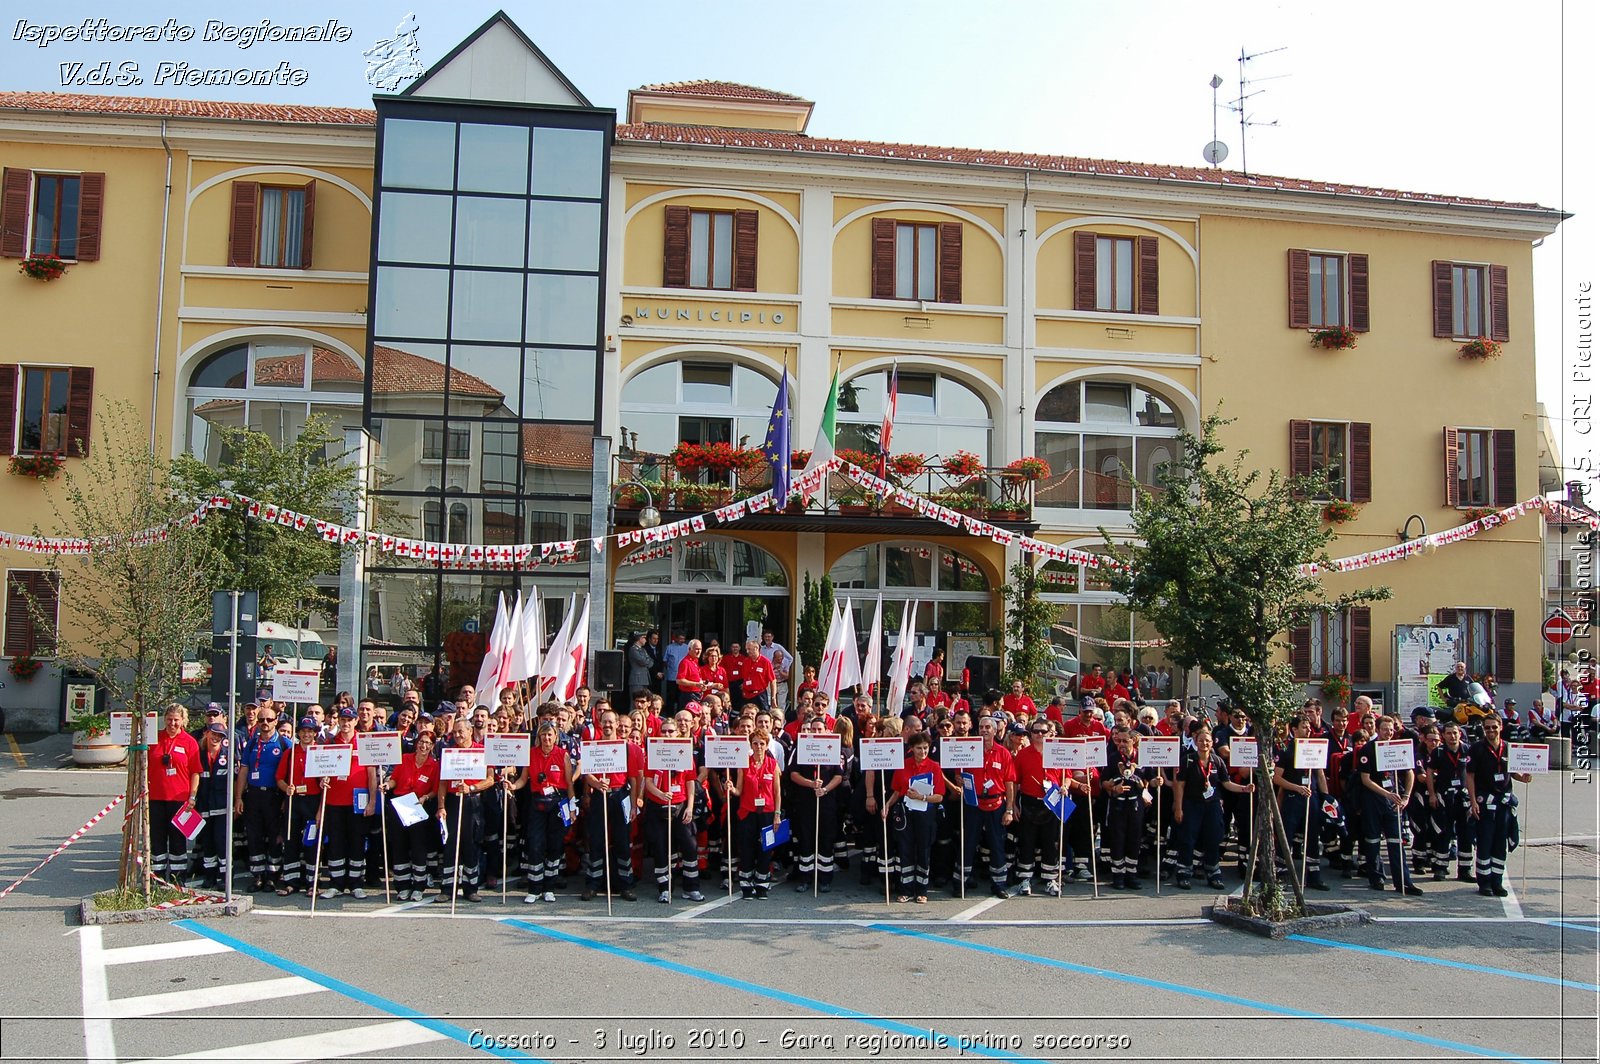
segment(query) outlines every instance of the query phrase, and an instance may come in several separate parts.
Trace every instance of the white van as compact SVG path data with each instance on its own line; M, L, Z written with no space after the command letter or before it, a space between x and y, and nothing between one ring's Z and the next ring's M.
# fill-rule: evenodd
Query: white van
M259 622L257 626L256 641L258 660L265 657L269 651L277 664L293 670L321 669L329 649L315 630L292 628L269 622Z

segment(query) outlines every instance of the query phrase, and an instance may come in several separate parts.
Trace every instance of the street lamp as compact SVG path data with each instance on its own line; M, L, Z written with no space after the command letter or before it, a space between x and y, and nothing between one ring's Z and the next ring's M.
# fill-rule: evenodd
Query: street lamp
M1414 538L1410 535L1411 523L1415 522L1419 525L1424 541L1418 552L1425 555L1430 555L1437 550L1437 545L1431 541L1425 539L1428 535L1425 519L1421 515L1413 514L1408 517L1401 530L1396 533L1399 541L1403 544Z
M641 528L653 528L659 526L661 522L660 512L653 506L653 497L648 487L641 481L636 478L630 478L622 483L636 486L644 493L645 502L638 515L638 523Z

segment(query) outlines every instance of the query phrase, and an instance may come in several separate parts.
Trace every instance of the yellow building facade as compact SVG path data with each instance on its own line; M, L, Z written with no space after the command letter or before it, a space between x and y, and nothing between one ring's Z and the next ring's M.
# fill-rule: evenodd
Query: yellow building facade
M781 374L790 373L794 450L810 449L833 373L844 383L837 446L875 453L892 372L899 390L889 455L923 455L928 468L902 477L908 489L993 512L1004 497L1021 496L1031 508L989 519L999 529L1089 551L1131 529L1132 478L1147 482L1208 413L1234 418L1223 438L1265 470L1327 469L1358 513L1337 528L1334 557L1396 545L1401 529L1438 531L1537 492L1531 247L1560 221L1546 208L1175 168L808 137L808 100L722 82L689 82L636 89L617 124L610 162L598 424L614 490L560 521L564 539L637 528L631 481L673 518L709 511L763 484L676 471L668 456L681 443L760 447ZM7 259L65 249L67 274L51 282L0 269L0 301L7 309L0 387L11 377L11 455L47 453L123 399L164 451L208 454L210 425L247 424L287 440L315 413L356 435L364 422L363 389L399 395L462 385L454 370L371 339L375 118L371 110L0 93L0 141ZM808 508L751 515L662 548L607 549L592 645L607 646L642 627L728 640L768 626L791 647L803 580L831 574L864 628L880 592L892 625L907 602L953 660L994 647L1016 548L860 499L836 476ZM1310 683L1339 672L1365 690L1390 684L1393 626L1455 618L1472 665L1519 693L1540 681L1540 524L1530 518L1403 563L1330 579L1330 588L1387 583L1394 597L1294 634L1296 668ZM1059 610L1058 666L1131 669L1156 692L1197 693L1196 679L1173 675L1149 627L1125 611L1093 571L1032 555ZM351 572L327 575L347 601L326 627L352 674L369 660L388 605ZM470 542L538 542L521 516L513 533L473 510L457 526L447 498L438 512L419 508L407 534ZM4 532L50 528L49 484L13 474L0 482ZM62 187L97 188L94 258L65 243ZM391 435L383 473L447 493L449 474L426 476L430 444L419 437L413 456ZM4 655L49 657L52 636L28 622L7 593ZM6 703L48 718L60 698L55 670L7 686ZM60 401L62 370L93 370L90 413ZM2 551L8 583L38 591L38 556ZM1032 455L1048 461L1051 474L1027 484L999 470ZM975 478L940 471L956 451L975 453L986 472ZM1320 328L1348 328L1356 346L1329 350L1310 341ZM1499 339L1498 358L1465 359L1461 346L1479 336ZM485 579L474 594L540 581L539 572Z

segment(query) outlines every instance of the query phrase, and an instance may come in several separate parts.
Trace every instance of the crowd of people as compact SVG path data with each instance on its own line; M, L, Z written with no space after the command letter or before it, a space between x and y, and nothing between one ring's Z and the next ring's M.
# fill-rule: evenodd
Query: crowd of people
M944 690L941 674L914 684L898 712L880 712L866 693L839 702L803 683L788 713L776 698L739 697L750 674L768 695L777 674L752 640L733 678L720 654L686 640L677 672L677 708L645 685L617 705L583 687L571 703L525 704L517 686L500 691L491 708L470 684L427 713L413 689L394 711L341 693L329 711L314 705L297 718L268 698L246 706L231 728L216 705L193 735L183 706L172 705L149 756L153 863L158 876L220 885L228 842L225 815L234 810L236 866L247 867L250 891L363 898L385 881L401 901L479 901L482 891L517 887L527 903L552 903L575 884L581 901L609 892L631 902L646 883L663 903L726 888L758 901L788 877L797 890L829 892L853 862L862 884L882 883L903 903L926 903L931 891L1058 896L1073 883L1137 892L1156 871L1180 890L1199 878L1220 890L1226 860L1243 870L1251 847L1257 786L1271 786L1295 853L1281 871L1323 891L1335 871L1382 889L1422 894L1418 880L1457 877L1503 897L1506 855L1517 842L1516 802L1502 719L1495 711L1465 724L1418 707L1406 723L1359 697L1349 709L1312 700L1271 744L1276 760L1261 774L1232 765L1233 743L1253 731L1245 714L1221 703L1211 718L1173 699L1154 706L1103 688L1037 706L1020 682L973 698ZM464 780L440 778L443 751L476 748L499 733L530 735L529 763ZM307 776L307 755L316 745L348 745L373 730L399 733L400 764L365 766L357 754L343 777ZM1048 738L1104 737L1105 764L1072 770L1044 767ZM690 739L696 767L673 770L651 766L647 741L657 737ZM904 767L880 772L862 766L861 741L893 737L903 743ZM941 743L962 735L981 737L982 765L957 771L940 766ZM707 738L740 737L750 744L746 765L730 769L706 767ZM803 735L839 736L837 764L799 764L795 752ZM1145 765L1139 749L1151 737L1178 738L1181 755L1176 768ZM1413 743L1410 770L1378 769L1377 742L1404 737ZM583 745L600 739L625 743L626 765L584 766ZM1328 740L1326 769L1296 769L1296 747L1312 738ZM205 818L192 850L175 820L188 806ZM396 813L393 799L412 794L428 816L407 825ZM762 830L788 821L788 841L772 846Z

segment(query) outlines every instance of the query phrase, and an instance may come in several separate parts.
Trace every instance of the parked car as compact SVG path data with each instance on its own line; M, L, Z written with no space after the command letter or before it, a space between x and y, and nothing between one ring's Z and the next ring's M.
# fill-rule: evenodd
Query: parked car
M1052 661L1038 674L1040 681L1058 697L1066 697L1070 695L1080 670L1079 660L1067 649L1058 645L1053 647L1054 653Z

